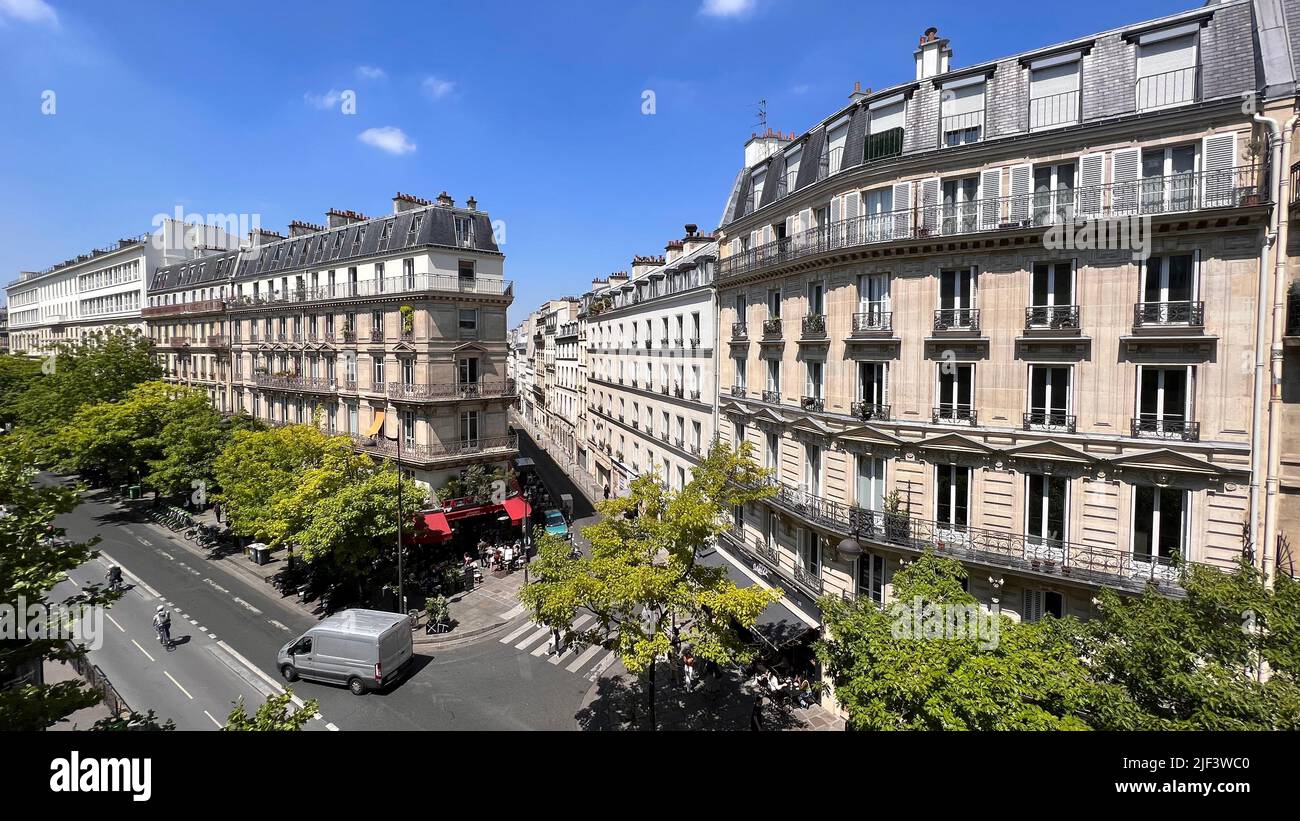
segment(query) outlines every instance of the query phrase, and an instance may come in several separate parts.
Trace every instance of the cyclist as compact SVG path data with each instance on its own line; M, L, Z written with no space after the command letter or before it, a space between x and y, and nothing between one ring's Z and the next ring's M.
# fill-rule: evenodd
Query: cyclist
M106 576L108 587L111 592L119 592L122 588L122 572L120 567L116 565L111 565L108 570Z
M153 625L158 635L159 642L165 646L170 647L171 643L170 630L171 623L170 614L163 605L158 605L156 611L153 621Z

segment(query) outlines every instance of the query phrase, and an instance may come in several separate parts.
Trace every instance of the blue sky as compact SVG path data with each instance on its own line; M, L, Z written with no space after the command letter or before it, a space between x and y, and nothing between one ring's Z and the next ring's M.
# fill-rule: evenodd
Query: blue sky
M0 280L146 230L157 213L258 213L262 226L283 232L292 218L320 222L329 207L383 214L396 190L432 198L445 189L460 203L470 196L505 225L506 272L516 283L512 324L548 297L586 291L592 277L625 268L633 254L657 253L690 222L714 229L763 98L771 127L800 133L846 102L855 81L878 89L912 77L912 49L930 24L951 40L956 67L1200 5L1198 0L1102 0L1028 12L1024 0L895 4L846 0L629 0L622 2L270 2L143 0L0 0ZM655 114L642 114L643 91L655 92ZM355 114L341 112L347 91L355 93ZM54 91L54 114L41 111L46 91Z

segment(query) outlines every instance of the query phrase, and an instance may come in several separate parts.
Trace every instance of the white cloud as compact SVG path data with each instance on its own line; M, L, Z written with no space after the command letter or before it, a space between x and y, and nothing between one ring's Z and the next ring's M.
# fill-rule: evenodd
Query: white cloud
M701 14L712 17L727 18L744 16L753 11L756 5L756 0L703 0L700 10Z
M329 91L323 94L319 94L308 92L304 94L304 100L309 104L316 108L324 110L336 107L342 99L342 92L331 88Z
M422 86L426 93L434 99L441 99L451 94L455 89L456 85L454 82L434 76L429 76L424 79Z
M43 24L54 26L58 26L58 16L55 10L44 0L0 0L0 19L8 18L21 22Z
M384 79L388 76L383 68L365 65L357 66L356 72L359 77L370 80L379 80Z
M387 126L367 129L357 136L361 142L391 154L400 155L411 153L416 150L416 146L400 128Z

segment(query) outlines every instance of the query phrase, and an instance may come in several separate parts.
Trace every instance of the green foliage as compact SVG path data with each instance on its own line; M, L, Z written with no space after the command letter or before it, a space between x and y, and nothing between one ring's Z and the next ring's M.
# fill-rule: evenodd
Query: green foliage
M114 716L97 720L91 729L95 731L174 731L176 728L174 720L168 719L164 722L160 722L152 709L143 714L133 711L126 715Z
M425 606L429 623L434 624L444 623L448 621L450 617L449 600L444 596L438 595L426 598Z
M965 572L958 561L929 552L893 575L896 603L883 610L864 597L850 603L829 596L821 601L828 636L818 643L817 653L854 728L877 730L1085 730L1088 725L1076 715L1083 711L1091 691L1069 630L1061 630L1052 618L1036 623L1019 623L1000 615L989 614L987 624L996 624L996 633L950 637L926 637L894 626L909 622L915 605L973 607L976 600L961 588Z
M15 422L17 418L16 404L23 394L42 377L40 362L24 356L8 355L0 355L0 426Z
M634 480L629 495L599 504L602 519L581 531L591 545L590 555L570 559L570 543L549 535L542 536L533 569L536 581L525 586L519 596L539 624L564 629L573 643L586 644L609 642L629 671L636 675L651 670L655 656L673 651L673 625L677 624L682 642L690 644L697 658L725 664L750 660L752 653L735 628L753 626L762 610L782 595L780 590L735 586L721 568L697 563L697 553L730 527L729 516L733 507L771 494L765 472L755 464L748 450L737 453L717 443L694 472L694 478L681 492L666 492L652 475ZM573 634L570 626L579 608L588 608L598 619L589 629Z
M0 439L0 505L8 512L0 517L0 602L18 604L20 597L28 606L52 604L46 593L70 571L97 555L92 547L98 540L80 544L65 539L63 529L51 526L55 517L72 511L80 502L77 491L59 486L36 486L30 451L20 440ZM77 710L96 703L100 696L73 681L50 685L29 685L0 690L0 729L43 730ZM85 654L80 648L69 649L65 641L56 639L0 642L0 680L9 680L19 671L47 660L68 660ZM92 586L60 602L70 607L107 603L117 597Z
M318 700L313 699L306 702L298 710L291 710L292 698L292 690L287 690L282 693L270 696L265 701L252 716L246 712L242 695L228 717L223 731L298 731L319 712Z

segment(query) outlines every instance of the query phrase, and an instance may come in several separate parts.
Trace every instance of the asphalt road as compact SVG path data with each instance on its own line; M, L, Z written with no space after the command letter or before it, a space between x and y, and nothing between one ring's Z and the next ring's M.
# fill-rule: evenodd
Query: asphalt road
M121 632L105 619L106 646L90 654L135 711L151 709L185 729L216 729L205 710L221 722L239 694L251 705L261 702L260 691L280 684L275 664L277 650L317 621L284 602L270 585L251 584L208 559L180 536L149 523L136 521L105 497L92 492L78 508L58 521L73 539L101 536L99 551L126 571L128 583L138 583L109 613L121 623ZM321 718L308 726L345 730L572 730L580 701L592 682L487 634L479 642L430 654L418 646L413 674L390 691L357 697L343 688L300 681L291 687L298 698L319 700ZM173 606L173 637L189 636L171 652L163 651L154 637L149 618L159 598ZM99 559L70 574L79 583L102 582L107 564ZM151 662L134 643L155 657Z

